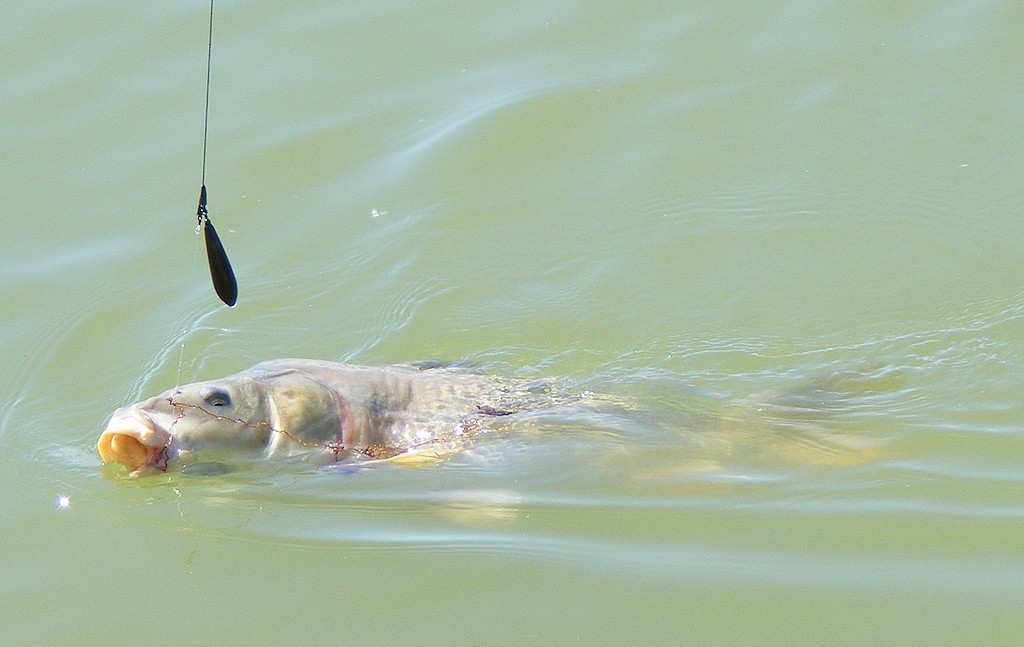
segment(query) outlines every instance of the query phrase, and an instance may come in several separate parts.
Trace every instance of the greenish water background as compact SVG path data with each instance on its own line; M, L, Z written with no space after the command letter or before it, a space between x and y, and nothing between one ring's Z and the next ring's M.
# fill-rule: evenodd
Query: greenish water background
M1 625L10 644L268 644L282 642L465 644L1019 644L1024 604L1023 254L1024 6L1011 2L840 3L524 2L508 9L479 3L218 3L216 15L207 179L211 212L240 278L239 306L228 311L213 296L193 218L199 181L207 8L198 3L8 3L0 33L0 150L3 154L0 349ZM469 359L490 371L565 376L662 405L680 400L712 417L729 400L785 389L848 368L900 377L840 400L794 425L751 423L699 443L688 430L677 444L639 429L635 436L573 433L496 441L438 467L192 478L172 474L143 483L101 472L94 441L113 408L181 382L225 375L263 359L291 355L375 364L429 358ZM800 433L809 425L864 447L831 460Z

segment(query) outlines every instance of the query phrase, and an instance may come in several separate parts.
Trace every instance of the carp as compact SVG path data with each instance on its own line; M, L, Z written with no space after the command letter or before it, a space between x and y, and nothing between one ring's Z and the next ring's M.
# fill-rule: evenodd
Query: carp
M678 384L654 401L640 402L610 394L595 393L566 378L533 379L483 374L439 362L372 367L305 359L269 360L221 379L184 385L115 411L96 444L103 462L123 465L133 477L159 473L174 466L194 473L215 473L228 463L288 459L314 464L386 461L414 464L435 462L470 446L482 433L576 427L632 439L636 431L668 431L673 443L684 440L703 456L764 455L766 459L809 464L852 465L882 457L884 440L858 433L843 433L842 428L856 422L857 401L868 396L878 406L882 394L898 393L904 377L898 367L865 365L815 378L793 388L720 401L676 403Z
M295 457L323 462L368 459L392 459L421 449L457 446L480 432L538 412L597 410L605 400L589 391L574 389L570 382L552 379L536 380L479 374L440 364L409 364L374 367L304 359L270 360L221 379L178 386L152 398L115 410L96 444L103 463L120 463L135 477L167 470L169 466L212 458L273 459Z

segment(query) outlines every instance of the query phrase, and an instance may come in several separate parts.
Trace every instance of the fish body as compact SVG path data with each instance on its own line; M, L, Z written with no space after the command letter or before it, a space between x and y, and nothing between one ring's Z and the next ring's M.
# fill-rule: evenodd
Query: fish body
M297 459L319 463L379 459L416 463L444 457L491 431L581 428L628 438L652 438L650 432L670 431L672 441L687 442L703 455L761 454L809 464L857 464L881 456L880 440L837 431L843 413L857 397L895 391L902 382L902 372L891 367L862 368L829 375L792 389L735 400L677 403L675 390L664 395L662 405L583 390L570 380L558 378L530 379L480 374L456 367L432 364L371 367L303 359L265 361L244 371L220 379L184 385L115 411L96 445L104 462L123 464L135 477L162 471L174 465L197 472L226 463L249 460Z
M115 411L97 443L99 452L105 463L120 463L137 475L165 470L173 463L186 463L196 455L275 459L302 455L333 461L364 457L389 458L415 449L464 439L486 428L491 422L527 412L553 409L586 401L592 394L572 390L567 384L553 380L539 381L478 374L454 368L407 365L372 367L303 359L284 359L265 362L221 379L184 385Z

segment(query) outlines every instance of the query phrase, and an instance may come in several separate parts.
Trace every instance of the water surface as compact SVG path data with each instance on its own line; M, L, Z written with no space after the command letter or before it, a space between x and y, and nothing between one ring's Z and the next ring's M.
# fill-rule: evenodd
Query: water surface
M592 644L1016 644L1024 627L1024 480L1022 286L1023 13L1015 2L882 3L524 3L505 9L478 4L316 3L286 11L271 3L220 3L216 15L207 178L211 213L240 278L239 306L220 306L208 282L201 239L193 233L201 151L206 7L145 2L105 7L76 2L10 6L1 33L0 150L4 153L0 415L3 552L0 619L12 644L107 644L149 639L171 644L317 642ZM293 356L377 364L431 358L462 359L491 372L562 376L649 403L651 412L692 414L709 426L605 434L577 428L497 438L438 466L347 471L255 470L203 477L172 473L144 481L123 479L100 467L94 441L114 408L180 383L230 374L263 359ZM868 379L832 382L840 395L757 409L783 394L807 394L836 373Z

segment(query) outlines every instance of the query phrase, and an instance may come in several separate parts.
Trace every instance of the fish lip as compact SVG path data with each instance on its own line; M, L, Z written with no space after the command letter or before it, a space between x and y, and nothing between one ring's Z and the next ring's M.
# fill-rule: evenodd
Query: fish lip
M125 465L134 477L155 471L166 471L172 454L173 437L170 432L158 425L150 416L134 407L127 407L115 411L97 443L97 447L102 459L106 463L116 462ZM120 450L115 444L125 446L124 440L121 436L135 441L138 446L128 443L132 450L126 451ZM114 443L120 439L121 443Z

